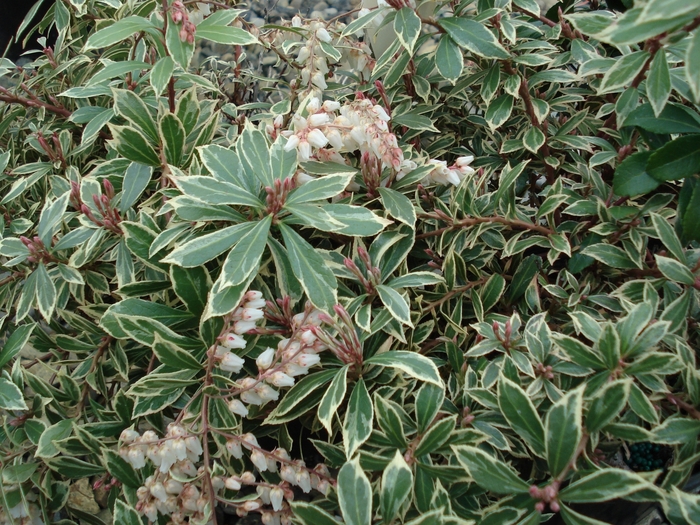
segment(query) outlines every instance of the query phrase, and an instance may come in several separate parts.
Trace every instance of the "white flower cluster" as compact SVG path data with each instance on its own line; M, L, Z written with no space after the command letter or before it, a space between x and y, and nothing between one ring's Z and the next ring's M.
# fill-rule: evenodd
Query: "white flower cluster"
M243 458L243 449L250 451L250 460L261 473L267 471L279 474L283 482L278 485L272 485L262 482L257 482L254 473L249 471L245 472L239 476L231 476L223 480L224 485L228 490L239 491L243 485L255 485L258 496L258 500L248 500L243 507L238 509L238 514L243 516L245 512L257 511L266 505L272 507L271 511L266 509L260 510L263 523L267 525L286 525L289 521L289 510L288 501L293 500L294 494L290 488L294 486L298 487L305 493L309 493L313 489L326 495L330 486L328 468L323 464L319 464L313 469L307 468L302 460L292 460L286 450L279 448L269 453L259 447L256 437L249 433L227 440L226 447L233 458Z
M293 320L295 330L292 339L282 339L278 344L276 349L268 348L257 357L256 361L259 371L258 378L248 377L238 380L238 398L233 398L229 403L229 408L233 413L246 417L249 411L247 405L254 405L259 406L271 401L277 401L280 393L272 387L281 388L294 386L296 376L308 374L309 368L321 362L318 353L328 348L316 338L310 327L320 325L319 311L313 310L310 314L303 313L297 314Z
M332 59L329 55L324 52L321 43L331 44L333 38L326 28L326 24L320 21L313 21L309 23L304 27L301 18L297 16L292 19L292 26L299 29L303 28L307 29L308 38L297 51L296 62L303 66L300 72L301 80L304 85L310 85L322 91L327 88L326 77L330 70L329 63Z
M36 494L30 492L26 497L26 501L22 500L14 506L8 509L0 504L0 525L45 525L43 520L41 511L37 504L33 502L36 498ZM14 486L2 486L6 492L10 492Z
M370 152L380 159L385 167L399 168L403 160L403 152L398 146L396 137L388 128L389 115L383 107L364 97L346 103L341 106L339 102L328 100L322 103L317 97L311 97L305 107L307 117L295 113L292 119L292 129L281 133L288 138L285 150L297 149L300 161L307 161L313 156L318 157L323 148L330 145L335 153L352 152Z
M451 183L457 187L465 177L473 174L475 170L469 166L474 159L471 155L457 158L454 165L448 167L446 161L440 161L432 159L427 162L436 167L424 178L429 182L446 185Z
M217 358L219 367L225 372L239 373L245 361L232 351L236 349L244 349L247 341L241 336L256 327L256 322L262 319L264 315L262 308L267 304L260 291L251 291L246 293L240 306L231 314L227 318L231 325L230 331L220 338L220 344L216 347L215 357Z
M119 449L119 455L136 469L142 469L146 464L146 457L159 469L145 480L144 485L137 490L138 502L135 508L151 522L156 522L158 513L170 516L172 525L179 525L187 523L189 518L203 519L208 499L203 498L198 488L190 483L184 483L177 480L197 476L199 472L195 465L199 460L203 451L199 438L188 434L184 427L171 422L163 439L159 439L155 432L148 430L141 435L133 429L125 429L120 436L121 445Z

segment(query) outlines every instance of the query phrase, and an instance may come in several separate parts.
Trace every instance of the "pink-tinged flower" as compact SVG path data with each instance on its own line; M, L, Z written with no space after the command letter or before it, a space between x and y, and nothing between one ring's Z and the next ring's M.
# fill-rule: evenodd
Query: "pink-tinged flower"
M228 349L244 349L246 346L246 342L244 338L237 334L233 333L228 333L224 338L221 343L221 345ZM249 320L248 318L244 320Z
M255 321L236 321L233 326L233 332L240 335L245 334L252 330L256 328L256 324Z
M255 391L261 399L263 403L270 401L277 401L279 398L279 392L275 390L271 387L265 383L260 383L255 387Z
M284 499L284 490L279 487L275 487L270 490L270 494L269 498L272 506L275 511L278 511L282 509L282 503Z

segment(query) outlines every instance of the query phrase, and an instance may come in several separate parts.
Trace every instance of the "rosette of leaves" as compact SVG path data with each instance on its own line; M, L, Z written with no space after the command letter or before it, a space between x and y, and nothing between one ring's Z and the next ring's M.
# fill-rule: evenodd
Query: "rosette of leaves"
M375 64L372 80L382 80L392 127L408 156L450 160L471 150L481 170L455 188L418 186L428 169L417 170L368 196L353 167L321 163L302 167L319 178L300 187L283 186L298 167L281 140L271 141L245 119L270 117L271 100L237 108L242 119L232 124L220 117L218 85L187 70L193 48L168 26L157 2L58 2L48 16L62 34L55 49L36 60L26 76L3 60L1 74L17 78L17 89L2 88L1 156L0 325L6 334L0 355L2 506L9 509L32 495L45 518L95 519L66 506L70 485L80 478L119 480L106 502L119 515L134 516L135 493L144 479L114 452L120 431L134 424L161 432L198 392L206 392L213 428L251 432L289 450L297 442L332 466L336 484L326 497L292 503L298 523L331 524L339 513L346 523L540 523L556 510L568 524L601 523L576 505L619 499L660 502L673 525L697 522L699 499L683 489L697 467L700 393L698 369L698 249L684 226L692 213L694 174L683 175L691 193L670 181L632 194L619 188L635 148L653 151L636 173L673 142L695 136L694 76L692 45L697 38L695 3L649 1L617 16L569 1L560 2L564 18L528 0L479 0L418 12L405 5L383 8L385 24L400 36ZM267 412L241 424L218 399L220 376L203 385L205 354L220 333L220 317L252 282L270 299L292 296L297 312L306 297L325 310L340 302L361 345L363 364L352 369L329 357ZM667 470L634 473L610 465L614 451L639 442L674 449ZM198 36L241 46L254 41L248 32L228 25L239 15L222 9L196 27ZM379 99L383 94L349 74L331 88L339 98L359 89ZM277 339L268 335L253 340L242 353L252 358ZM344 28L344 39L368 25L378 9ZM239 85L254 85L260 78L241 61ZM105 226L105 208L119 213L121 234ZM298 110L297 92L289 93L283 114ZM361 188L351 197L338 197L353 178ZM36 357L21 354L28 343L40 352Z

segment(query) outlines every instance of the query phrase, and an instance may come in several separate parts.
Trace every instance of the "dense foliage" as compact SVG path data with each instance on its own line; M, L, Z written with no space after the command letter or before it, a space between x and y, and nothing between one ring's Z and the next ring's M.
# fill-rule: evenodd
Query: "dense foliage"
M5 59L0 62L0 201L1 457L0 523L104 523L105 518L76 507L68 497L84 477L118 525L230 522L229 514L258 513L265 524L336 525L416 524L537 524L557 513L568 524L601 524L579 505L618 499L659 502L673 525L700 523L700 496L683 490L700 459L700 375L697 350L700 277L700 5L697 0L639 0L625 13L612 13L602 1L563 0L545 14L535 0L385 1L359 12L350 24L295 19L258 29L241 19L246 11L213 1L57 0L39 27L56 26L58 41L22 68ZM232 46L232 61L193 59L200 39Z

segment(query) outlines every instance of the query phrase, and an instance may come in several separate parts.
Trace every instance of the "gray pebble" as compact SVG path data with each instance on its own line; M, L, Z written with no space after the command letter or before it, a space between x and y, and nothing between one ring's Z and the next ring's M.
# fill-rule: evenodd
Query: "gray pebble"
M328 8L330 6L324 1L320 1L314 5L314 10L318 11L322 11Z

